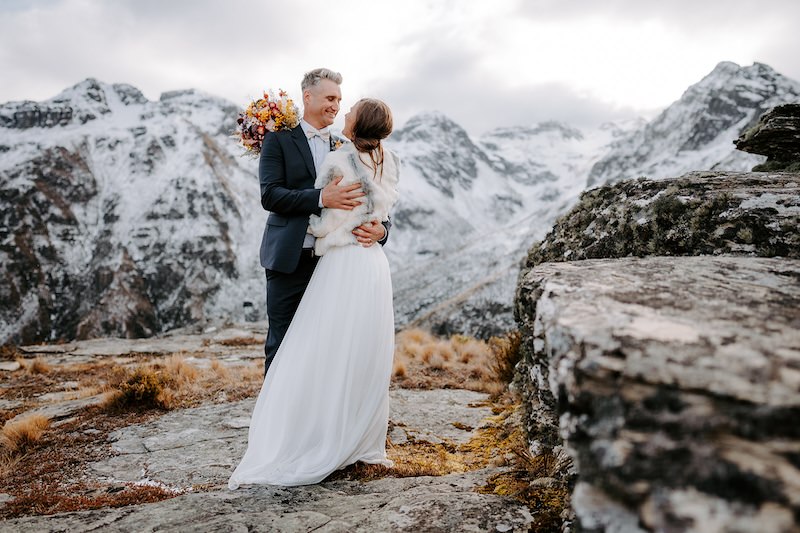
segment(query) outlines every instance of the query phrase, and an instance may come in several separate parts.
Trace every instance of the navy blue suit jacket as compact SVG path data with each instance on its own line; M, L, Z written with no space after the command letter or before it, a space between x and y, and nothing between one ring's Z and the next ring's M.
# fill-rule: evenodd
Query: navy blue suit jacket
M316 173L310 148L303 129L299 125L293 129L267 133L263 141L259 165L259 173L262 205L269 213L260 248L260 264L266 269L290 274L296 270L311 214L320 214L319 202L321 190L314 188ZM387 236L379 243L384 244L387 240L390 223L385 223Z

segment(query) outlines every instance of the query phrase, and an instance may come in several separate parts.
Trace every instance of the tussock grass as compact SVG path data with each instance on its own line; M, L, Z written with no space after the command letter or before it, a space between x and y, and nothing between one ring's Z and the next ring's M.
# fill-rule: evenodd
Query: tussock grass
M454 335L449 338L439 338L424 330L417 328L400 331L396 336L393 377L396 385L406 388L462 388L497 395L503 392L513 377L514 367L519 359L519 332L512 332L502 337L493 337L488 342L463 335Z
M27 371L33 374L46 374L51 372L52 368L48 362L44 358L40 357L36 357L27 367Z
M393 368L393 376L400 378L405 377L407 373L407 369L405 363L401 361L395 361Z
M185 354L175 354L163 360L156 359L132 369L116 368L105 389L110 393L108 400L102 405L108 410L155 409L169 410L194 406L207 401L234 401L256 395L263 382L263 362L259 360L246 365L229 367L217 359L213 359L209 368L199 368L186 359Z
M50 420L46 417L40 414L32 414L18 420L6 422L2 429L2 434L0 437L0 448L8 453L20 453L25 451L37 443L41 438L44 432L50 426Z
M496 380L501 382L510 383L514 377L515 368L521 357L520 345L521 343L521 333L518 330L507 333L504 337L492 337L489 341L489 346L493 354L489 367Z
M218 344L226 346L250 346L264 343L264 338L248 337L235 337L237 338L224 339L215 342Z
M151 366L139 366L132 370L122 371L122 378L111 393L102 406L109 410L120 410L128 408L151 408L168 409L173 405L174 394L165 387L167 378Z
M217 359L213 359L210 364L211 369L220 379L225 380L230 380L230 373L227 367L221 362Z
M21 355L17 347L13 345L4 345L0 347L0 360L13 360L21 358Z
M17 468L17 466L21 459L19 455L13 453L5 449L2 443L3 438L0 438L0 477L6 477Z
M165 360L164 367L164 372L165 378L181 386L185 386L195 382L199 378L200 372L197 367L186 361L185 355L179 354L173 354Z

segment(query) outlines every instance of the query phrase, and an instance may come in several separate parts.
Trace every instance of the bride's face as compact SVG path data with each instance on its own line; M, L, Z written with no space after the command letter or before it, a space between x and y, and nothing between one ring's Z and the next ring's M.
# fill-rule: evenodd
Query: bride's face
M351 140L353 140L353 128L357 115L358 102L351 107L351 108L345 115L345 124L342 132L345 136Z

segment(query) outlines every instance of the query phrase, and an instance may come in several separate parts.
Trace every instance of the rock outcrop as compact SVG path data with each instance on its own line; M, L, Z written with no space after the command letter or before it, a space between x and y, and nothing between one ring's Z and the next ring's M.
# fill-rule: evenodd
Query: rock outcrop
M800 174L769 173L693 172L677 178L659 180L639 179L620 182L614 185L595 188L583 193L575 207L557 222L545 239L530 249L525 265L529 268L542 262L652 255L678 256L687 255L749 254L767 257L777 256L800 258Z
M561 219L543 242L532 247L519 279L514 313L523 332L523 359L516 378L528 409L527 426L533 452L566 452L574 459L574 469L563 475L576 476L572 502L579 531L796 531L800 520L800 277L800 174L693 173L670 181L633 180L586 192L571 213Z
M753 167L753 171L777 171L800 172L800 103L794 103L777 106L761 116L757 124L742 134L735 142L736 148L743 151L768 156L767 162Z
M667 258L653 257L542 264L522 278L518 303L525 330L532 333L528 370L533 386L529 391L531 434L537 447L557 446L562 438L577 465L579 483L572 503L585 531L608 531L619 521L650 531L734 531L744 523L748 531L790 531L800 512L800 338L800 261L762 258L722 257Z

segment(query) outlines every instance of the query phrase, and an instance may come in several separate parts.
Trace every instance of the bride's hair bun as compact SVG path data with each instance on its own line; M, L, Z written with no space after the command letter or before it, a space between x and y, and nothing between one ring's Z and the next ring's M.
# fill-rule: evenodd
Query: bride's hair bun
M357 104L357 113L353 127L353 131L354 143L359 151L368 152L377 149L381 140L387 137L391 134L393 127L393 121L391 111L387 105L380 100L371 98L363 98Z
M383 153L381 141L391 134L393 127L393 120L390 108L381 100L370 98L365 98L358 101L356 116L352 129L354 146L359 152L368 153L376 174L379 167L382 175Z

